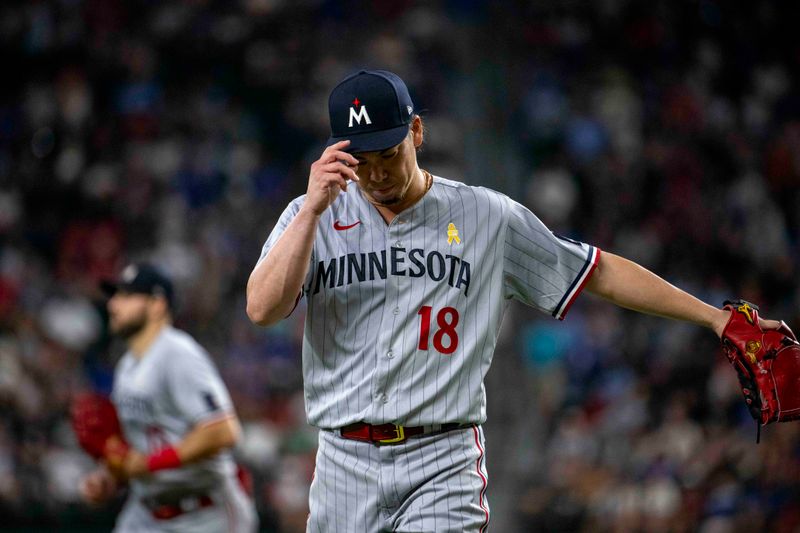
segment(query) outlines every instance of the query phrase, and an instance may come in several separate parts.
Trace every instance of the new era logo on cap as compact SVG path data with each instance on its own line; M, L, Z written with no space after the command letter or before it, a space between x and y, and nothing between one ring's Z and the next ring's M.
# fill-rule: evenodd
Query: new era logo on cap
M350 152L362 152L383 150L400 143L408 133L414 107L405 84L398 76L390 72L381 70L361 71L346 78L333 89L329 98L329 111L331 127L331 137L326 145L330 145L342 140L349 139L351 143L346 150Z

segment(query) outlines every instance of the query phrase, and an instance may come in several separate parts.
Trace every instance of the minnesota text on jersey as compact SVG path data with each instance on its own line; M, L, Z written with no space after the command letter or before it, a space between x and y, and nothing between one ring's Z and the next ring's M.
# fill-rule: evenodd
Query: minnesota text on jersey
M463 287L464 295L468 297L469 291L471 264L460 257L435 251L427 252L419 247L408 251L404 248L390 247L388 255L388 265L390 276L408 276L414 278L419 278L427 275L432 281L438 282L446 279L449 286L458 290ZM318 262L315 270L313 290L306 291L315 295L324 287L333 288L357 282L372 281L378 279L385 280L387 275L387 249L378 252L358 253L350 253ZM410 263L406 268L406 260Z

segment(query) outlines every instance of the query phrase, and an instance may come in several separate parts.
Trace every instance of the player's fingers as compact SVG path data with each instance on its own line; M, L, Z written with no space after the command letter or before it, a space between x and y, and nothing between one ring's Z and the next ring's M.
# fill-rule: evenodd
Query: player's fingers
M322 153L320 157L321 160L326 162L341 157L341 154L348 154L345 151L350 142L349 140L344 140L327 147Z
M760 318L759 323L763 329L770 330L780 329L782 323L780 321Z
M325 151L334 150L340 150L348 146L351 142L349 139L344 139L346 140L339 141L330 145L330 146L326 147Z
M324 155L320 159L325 163L333 161L339 161L343 162L348 165L353 166L358 166L358 160L351 154L347 152L340 150L335 150L327 151L322 154Z
M348 165L340 161L337 161L326 164L319 169L327 173L337 173L341 174L344 178L349 179L355 181L359 181L356 171Z
M339 172L326 172L320 176L319 186L321 190L330 192L331 190L336 189L346 190L347 184L347 180L344 179ZM336 190L337 194L340 191Z
M99 497L101 492L101 488L96 477L92 475L89 475L81 480L79 487L79 491L81 495L86 501L95 502Z
M106 498L110 497L113 493L116 487L114 480L110 477L104 476L101 480L100 484L101 488L100 492L102 493L102 497Z
M353 181L358 182L360 181L360 178L358 177L356 169L351 167L347 165L345 165L349 171L346 175L347 179L349 179Z
M340 191L346 192L347 190L348 184L348 180L339 173L335 173L333 180L338 187L342 190Z
M91 492L90 483L87 478L82 478L79 483L79 494L86 500L90 499Z

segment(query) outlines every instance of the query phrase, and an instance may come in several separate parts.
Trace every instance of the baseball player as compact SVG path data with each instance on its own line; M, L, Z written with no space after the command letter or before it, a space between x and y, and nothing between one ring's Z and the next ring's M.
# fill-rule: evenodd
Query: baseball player
M387 71L361 71L344 79L329 95L329 112L332 135L320 158L311 165L307 193L291 202L268 237L247 285L247 313L253 322L267 326L290 314L301 296L308 298L302 358L307 419L320 430L315 477L311 486L308 531L433 531L485 531L490 518L482 425L486 419L486 399L483 380L491 362L505 308L513 298L563 320L583 288L626 308L692 322L721 332L730 313L705 304L634 263L584 243L554 235L530 210L501 193L435 176L418 167L416 152L423 143L423 125L402 79Z
M108 305L111 332L125 340L128 350L116 365L112 397L128 448L115 469L105 465L83 478L81 492L88 502L98 503L110 498L121 484L128 482L130 494L113 530L121 532L182 531L191 532L252 532L257 526L255 508L238 480L236 467L229 450L237 441L241 429L228 392L208 354L191 336L171 326L173 290L170 280L150 264L132 264L124 270L119 283L103 285L111 295Z

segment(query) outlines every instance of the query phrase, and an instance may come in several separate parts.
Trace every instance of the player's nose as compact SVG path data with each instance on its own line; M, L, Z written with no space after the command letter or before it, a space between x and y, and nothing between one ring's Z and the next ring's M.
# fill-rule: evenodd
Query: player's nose
M378 165L371 165L369 169L369 177L370 181L374 182L379 183L386 179L387 175L386 171Z

